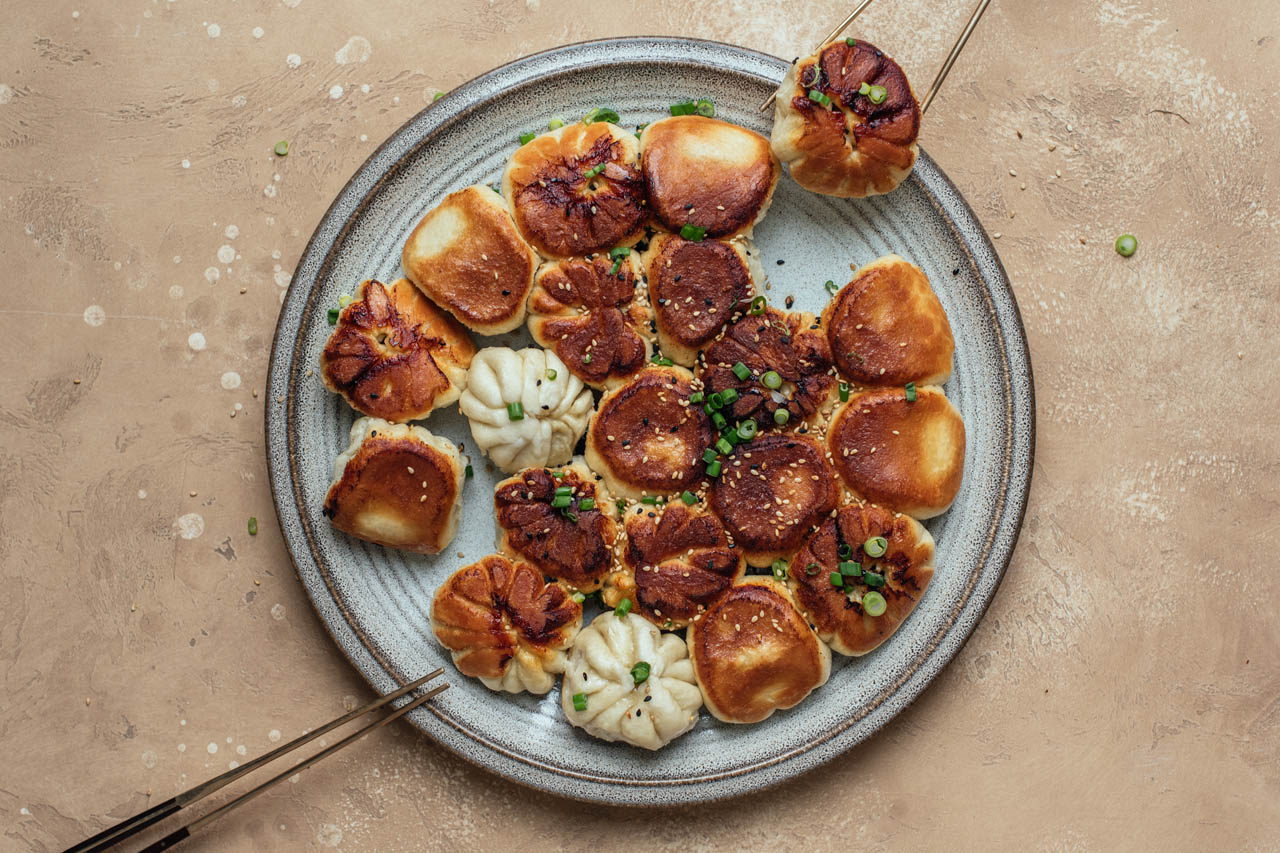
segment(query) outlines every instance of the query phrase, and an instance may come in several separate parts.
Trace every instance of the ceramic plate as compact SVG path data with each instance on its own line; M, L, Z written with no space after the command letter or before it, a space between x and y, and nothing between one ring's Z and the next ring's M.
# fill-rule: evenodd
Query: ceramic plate
M466 445L477 475L465 485L463 521L457 538L443 555L424 557L371 545L334 531L320 513L335 457L346 445L355 413L322 385L317 361L330 331L325 312L367 277L389 282L398 277L401 245L416 221L446 194L473 183L495 183L521 132L544 129L552 116L575 120L595 105L616 108L626 127L658 119L678 99L711 98L720 117L768 135L771 117L757 110L787 70L783 60L725 44L683 39L635 38L580 43L525 58L466 83L416 116L380 147L338 195L311 238L284 299L272 351L266 431L271 481L281 529L303 585L340 648L377 691L384 692L442 665L453 688L410 717L415 725L458 755L518 782L569 797L610 804L666 804L712 800L763 788L820 765L874 733L919 694L957 652L989 604L1014 548L1028 492L1034 445L1033 386L1024 333L1010 285L988 238L958 191L923 150L911 178L890 195L864 200L840 200L809 194L783 175L769 213L754 232L775 302L793 294L796 308L818 313L826 301L825 280L849 281L849 268L894 251L924 268L948 315L956 338L955 371L945 390L964 415L968 437L963 485L951 511L927 523L937 542L936 575L919 606L890 641L864 658L835 657L830 681L798 706L753 726L727 726L704 714L695 729L658 753L595 740L566 723L556 690L544 697L500 695L457 673L429 629L428 606L437 584L457 568L494 551L493 486L502 476L480 456L456 407L430 415L428 429ZM478 340L479 345L529 346L524 332Z

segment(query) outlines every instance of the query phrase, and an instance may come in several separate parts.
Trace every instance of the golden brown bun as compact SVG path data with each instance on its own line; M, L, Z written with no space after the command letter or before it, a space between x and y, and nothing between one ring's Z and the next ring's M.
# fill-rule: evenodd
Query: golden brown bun
M534 340L545 348L554 350L569 369L585 383L597 388L620 384L644 367L650 356L650 313L642 289L638 290L637 266L631 255L611 260L608 254L600 253L591 258L576 258L547 262L538 270L529 300L529 327ZM618 270L610 274L616 262Z
M756 280L763 280L754 247L744 238L727 242L715 240L689 241L677 235L660 233L654 236L641 260L646 273L650 302L655 316L658 338L663 353L679 364L691 367L696 363L699 350L716 337L732 318L745 309L756 293Z
M458 570L437 588L429 615L434 635L452 653L453 661L461 673L481 679L490 689L514 692L546 693L554 684L553 674L562 672L567 659L565 652L581 627L582 610L561 584L545 582L540 572L528 565L495 553Z
M575 464L554 470L531 467L498 484L495 490L495 509L500 538L499 549L528 562L546 574L563 581L572 587L587 592L596 590L613 565L613 549L618 530L614 520L615 508L603 486L584 466ZM572 487L574 503L565 511L551 506L557 487ZM584 510L575 505L584 497L595 502L594 509Z
M607 122L589 123L576 123L539 136L517 149L508 162L502 178L502 189L521 234L546 258L581 256L636 243L642 236L647 213L644 181L639 166L637 137ZM603 164L603 171L588 177L588 173Z
M460 496L465 476L465 463L452 441L432 435L426 428L361 417L352 427L350 447L335 460L333 479L322 511L336 528L363 540L422 553L438 553L454 538L460 514Z
M363 414L397 423L426 417L432 410L454 403L465 386L467 370L476 351L466 329L423 297L409 281L399 278L389 291L376 279L363 282L355 300L343 310L320 358L321 373L327 387L346 398L352 407Z
M908 80L897 63L870 44L859 40L851 47L842 38L820 48L818 52L794 63L778 89L771 143L774 154L789 166L792 179L812 192L841 197L859 197L889 192L910 174L916 157L921 112ZM878 104L858 92L864 82L887 90L883 102ZM832 101L828 107L810 99L808 93L815 88Z
M793 707L826 681L830 672L830 650L821 642L797 611L787 588L771 578L749 577L730 588L690 625L687 640L690 654L707 709L720 720L732 723L752 723L767 719L775 710Z
M774 418L777 410L786 409L790 416L784 428L792 430L806 423L814 423L835 398L839 382L833 374L827 341L812 315L801 312L784 312L769 307L761 316L745 315L729 326L722 336L705 349L699 376L706 386L708 394L733 388L740 396L724 411L730 422L753 418L762 430L777 428ZM779 374L783 386L775 392L762 384L762 376L769 370ZM739 379L732 369L739 361L751 371L746 379Z
M750 234L755 223L763 217L770 204L781 169L767 139L754 132L721 120L695 115L667 117L647 125L639 140L650 207L661 226L678 233L686 223L706 229L706 237L727 239Z
M645 494L667 494L697 488L704 476L703 452L714 441L710 419L700 406L687 404L693 376L681 367L648 367L626 383L606 393L602 398L587 430L585 457L590 468L603 477L611 494L637 499Z
M914 519L871 504L843 506L814 533L790 563L789 582L801 613L816 627L819 637L841 654L856 656L866 654L888 639L912 611L927 588L934 572L934 540L927 530ZM876 618L865 613L861 605L862 596L873 587L861 579L842 575L843 588L835 586L830 579L844 561L856 562L882 576L885 582L874 587L886 600L886 611ZM864 551L863 545L872 537L884 537L889 544L883 556L871 559ZM846 545L847 557L839 556Z
M918 387L916 402L908 402L904 388L873 389L854 394L846 405L837 411L826 436L832 459L845 484L858 497L923 520L940 514L950 506L961 485L965 448L965 427L961 416L939 387Z
M615 607L626 597L633 602L634 610L658 626L673 629L684 627L711 602L743 575L746 566L741 553L730 546L722 523L701 504L692 507L674 500L664 508L639 505L627 512L625 524L627 541L622 568L608 577L603 598L608 607Z
M500 196L487 186L477 185L452 193L424 217L410 235L402 251L402 263L407 275L427 296L476 333L494 335L513 330L524 321L526 303L538 257L531 247L520 237Z
M737 548L743 551L749 564L765 567L776 559L788 556L800 547L811 528L836 507L839 496L837 481L825 458L825 451L814 439L793 434L769 433L737 446L722 461L722 474L712 483L709 504L724 523Z
M947 317L927 278L919 268L893 253L861 267L822 312L822 322L834 361L841 374L857 384L873 386L902 386L909 381L919 385L944 383L951 375L954 341Z

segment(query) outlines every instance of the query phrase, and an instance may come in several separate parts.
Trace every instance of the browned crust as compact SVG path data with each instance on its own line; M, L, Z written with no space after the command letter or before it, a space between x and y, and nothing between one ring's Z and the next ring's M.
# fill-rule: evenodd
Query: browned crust
M557 133L545 134L520 147L511 158L504 176L504 187L519 231L545 257L559 258L589 254L638 241L642 235L647 213L644 182L635 150L614 135L621 132L605 122L568 125ZM591 178L586 174L600 164L605 169Z
M604 599L607 605L615 606L625 597L632 599L635 611L660 627L671 629L683 627L744 574L746 561L730 544L722 523L702 506L692 507L675 501L659 511L640 507L626 517L627 546L623 558L625 568L610 577Z
M710 393L733 388L739 395L726 413L730 421L754 418L761 429L775 429L774 412L785 408L789 413L788 430L811 421L832 401L839 382L833 374L827 341L813 315L800 312L784 312L769 307L762 316L745 315L729 326L722 336L704 350L700 376ZM788 399L779 403L760 379L769 370L777 372L783 381L781 392ZM732 369L739 361L752 371L746 380L739 379Z
M722 474L712 483L709 504L723 522L737 547L744 549L748 561L755 565L764 565L799 548L811 528L836 506L839 496L836 479L818 442L805 436L775 433L763 435L735 447L722 461Z
M704 227L708 237L726 237L748 232L769 204L780 172L780 165L770 149L768 140L750 130L714 118L693 115L666 118L649 125L642 136L641 156L650 205L658 221L669 230L677 232L686 224ZM736 150L724 152L736 162L723 162L686 149L691 142L696 148L721 146L727 142ZM746 157L736 154L740 145Z
M573 466L556 471L562 476L557 480L549 468L528 469L498 484L495 490L495 505L497 522L501 530L503 548L547 574L583 591L592 591L600 586L603 577L613 566L612 550L618 527L612 517L613 508L607 504L594 479L582 476ZM571 507L574 519L550 505L560 485L572 488L575 502L588 498L596 501L596 508L589 510Z
M414 438L393 438L371 435L364 439L343 470L341 477L328 491L323 511L334 527L359 538L385 545L423 553L438 553L447 543L444 539L454 504L459 498L457 464L434 447ZM366 514L396 519L409 533L400 541L379 537L361 522Z
M713 442L713 432L709 418L701 407L687 404L693 378L682 368L648 367L628 382L603 397L587 431L587 462L598 473L605 474L615 492L634 494L640 492L660 494L696 488L704 476L703 451Z
M572 372L590 386L600 388L633 375L647 364L650 350L647 336L650 314L642 299L638 298L636 268L629 258L617 260L617 271L610 275L615 262L602 253L589 258L575 258L545 264L538 272L529 302L530 330L539 344L554 351Z
M715 338L744 304L749 302L755 291L750 269L733 245L716 240L688 241L676 235L660 235L655 237L646 261L649 295L659 333L685 350L698 350Z
M851 48L841 39L824 46L816 55L801 60L794 69L795 85L787 96L789 105L804 125L799 135L788 142L804 156L791 161L791 175L801 185L814 190L840 196L861 196L871 192L883 193L892 190L914 163L920 120L919 107L906 76L896 62L873 45L859 40ZM859 91L863 83L885 87L886 99L877 105ZM809 91L815 88L831 99L829 108L808 98Z
M375 280L363 281L356 299L343 310L320 358L321 373L327 387L343 396L358 412L393 422L402 422L425 417L438 405L453 401L459 392L453 382L462 380L476 350L465 329L421 296L411 283L401 278L389 292L383 284Z
M536 569L522 562L513 563L502 555L490 555L455 572L437 590L432 605L432 625L435 635L444 646L457 653L455 662L461 672L472 677L499 678L504 675L519 646L524 646L537 655L545 656L568 645L582 616L581 608L559 584L547 583Z
M916 402L908 402L904 388L873 389L856 394L836 414L826 436L834 465L849 489L858 497L919 518L931 517L944 511L953 502L962 481L966 431L960 414L937 387L918 388Z
M793 559L788 572L790 584L801 611L816 628L820 637L841 654L858 656L870 652L891 636L908 616L923 595L933 575L934 543L916 520L873 504L843 506L812 535ZM831 584L830 575L839 571L841 546L850 548L848 559L885 576L885 584L877 589L886 600L887 610L878 618L865 614L860 599L871 587L845 576L843 588ZM874 559L866 555L864 547L869 538L883 536L889 544L884 556Z
M698 681L709 709L722 721L751 724L766 718L776 710L793 707L828 679L830 662L829 653L796 610L784 586L771 579L750 577L735 585L713 603L689 628L688 643Z
M926 276L919 268L896 256L887 256L860 268L823 311L822 320L834 362L841 374L857 384L872 386L901 386L908 382L920 384L941 384L951 374L954 340L948 319Z

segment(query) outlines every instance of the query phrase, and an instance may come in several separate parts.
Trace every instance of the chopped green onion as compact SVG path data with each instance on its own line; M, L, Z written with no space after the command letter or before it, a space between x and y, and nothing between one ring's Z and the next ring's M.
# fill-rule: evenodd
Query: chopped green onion
M844 579L840 572L836 571L829 574L829 579L832 586L839 587L844 587Z
M576 514L572 512L567 509L562 510L562 514L572 523L576 524L580 518Z
M652 363L657 366L673 366L674 362L670 358L663 356L659 353L652 359Z
M697 105L694 101L690 100L677 103L670 106L669 111L672 116L691 115L697 111Z
M583 177L588 180L593 178L600 174L605 168L607 164L602 162L590 168L583 173Z
M718 459L708 465L706 470L707 475L713 478L719 477L722 470L722 462Z
M849 47L853 47L856 45L856 41L853 37L849 37L845 39L845 44Z
M596 503L593 498L584 498L579 501L577 508L581 511L590 511L595 509Z
M636 126L635 135L639 136L648 125L647 122Z
M641 498L640 502L647 505L656 505L660 502L660 498L658 496L646 495Z
M553 368L548 368L546 371L546 379L550 381L554 381L557 377L557 371Z
M352 300L352 296L349 294L342 294L339 298L339 304L340 308L345 308L350 304Z
M713 425L717 430L721 430L725 428L727 424L726 418L718 412L712 412L712 419Z
M619 513L624 513L627 505L625 499L615 499L615 505Z
M551 119L548 123L548 129L553 131L565 126L565 123L563 119L557 117Z
M682 238L689 241L696 242L702 241L705 237L706 231L706 227L697 226L687 222L681 229L680 233Z
M698 502L698 497L686 489L681 495L681 500L687 505L692 506Z
M882 557L887 552L888 542L886 538L882 536L877 536L868 539L863 545L863 550L869 557L876 558Z
M767 388L776 390L782 386L782 380L779 374L775 371L770 370L764 373L761 378L762 384Z
M842 559L848 559L852 554L852 548L849 544L845 543L839 546L837 550L838 556Z
M732 452L733 445L722 436L715 444L715 449L721 454L727 455Z
M883 103L887 98L887 89L879 85L872 85L867 96L871 102L878 105Z
M289 145L288 141L282 140L276 143L273 150L276 155L280 157L287 156L289 149Z
M767 299L763 296L757 296L750 302L749 313L753 316L759 316L764 314L767 306Z
M908 382L905 387L905 394L907 402L915 402L917 399L917 390L914 382Z
M590 364L592 361L592 355L589 353L585 353L581 359L583 364Z
M632 605L630 598L623 598L615 608L614 612L616 617L621 618L626 616L630 612Z
M774 576L779 579L784 579L787 573L788 565L785 560L780 559L772 561L771 569Z
M553 471L552 476L554 479L559 480L563 479L564 474L560 471Z
M258 523L256 517L251 516L248 520L247 525L248 534L252 536L256 536L258 532Z
M774 423L780 426L786 425L789 422L790 412L785 408L780 408L774 411L773 417Z
M805 566L805 571L806 575L811 577L816 575L820 570L820 568L816 562L811 562Z
M1115 251L1123 257L1130 257L1136 252L1137 246L1137 241L1133 234L1123 234L1116 239L1115 244Z
M714 462L718 458L718 454L715 448L710 447L703 451L702 457L703 461L708 464Z
M509 419L513 421L519 421L525 417L522 403L518 401L508 404L507 408Z
M474 476L474 467L470 464L465 465L465 477L470 478Z
M732 368L732 370L735 375L740 381L744 381L750 377L751 373L750 369L742 362L736 362Z
M586 596L580 592L576 592L572 594L571 599L576 603L581 604L586 600Z
M555 490L555 496L571 496L574 490L572 486L566 485L561 486L557 486Z
M839 383L839 398L841 402L847 402L850 394L850 387L849 383L843 381Z
M887 603L883 595L873 590L864 594L862 598L862 606L864 610L869 616L876 617L883 615L886 611L887 607Z
M607 122L617 124L620 122L620 117L616 111L608 108L601 108L597 107L592 109L584 116L582 120L584 124L588 124L596 122Z
M862 82L858 91L858 94L866 96L870 93L871 89L870 85L866 81Z
M832 279L825 282L825 287L828 292L833 295L839 291L839 288Z
M885 583L885 579L884 575L876 572L863 570L863 582L872 587L882 587Z
M533 132L527 132L519 135L519 140L522 145L526 144L536 138L537 134Z
M808 93L808 97L810 100L820 104L825 107L830 107L831 101L828 96L816 89L810 89Z
M722 438L727 441L732 445L736 445L741 443L735 427L731 429L725 429L721 434Z
M634 684L637 685L644 683L649 678L651 669L650 664L644 661L638 661L632 668L630 672L633 679Z
M729 388L720 393L723 401L723 405L727 406L736 401L739 397L738 393L734 388Z
M699 99L696 103L695 108L697 114L706 117L714 116L715 112L715 108L713 102L707 99Z
M436 91L433 97L433 102L438 100L445 96L445 93L441 91Z
M859 564L851 561L841 561L838 566L841 575L852 577L860 577L863 573Z
M739 424L737 428L737 434L740 439L747 441L751 439L757 434L758 428L757 422L753 419L749 419Z
M706 397L703 391L697 391L690 394L689 401L692 404L702 403Z
M587 697L585 693L580 692L572 695L572 702L575 710L581 712L587 710Z
M339 309L332 308L327 311L327 317L329 325L336 325L340 313Z
M708 402L712 407L714 409L721 409L725 404L724 396L722 392L713 392Z
M609 257L615 259L630 255L632 250L630 247L615 247L609 251Z
M568 495L556 495L552 500L550 505L554 508L560 509L567 508L572 504L572 497Z

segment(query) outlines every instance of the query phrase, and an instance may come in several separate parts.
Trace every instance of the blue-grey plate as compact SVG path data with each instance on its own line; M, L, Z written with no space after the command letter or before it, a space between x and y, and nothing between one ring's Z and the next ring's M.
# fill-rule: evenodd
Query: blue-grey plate
M865 658L836 657L830 681L800 704L753 726L721 724L705 713L695 729L658 753L592 739L564 721L556 691L544 697L500 695L457 673L428 628L428 603L438 583L457 568L494 550L492 494L500 473L483 463L456 408L434 413L424 425L468 446L477 474L464 488L464 516L458 537L445 553L427 558L367 544L332 530L320 512L335 456L345 447L354 412L323 386L316 366L330 329L325 312L366 277L390 281L399 275L400 247L415 222L448 192L478 182L495 182L522 132L542 129L553 116L575 120L593 106L611 106L631 125L658 119L678 99L711 97L720 117L768 135L771 116L757 110L787 70L785 61L728 44L677 38L627 38L575 44L521 59L464 84L414 117L375 152L335 199L310 240L285 297L272 349L266 429L271 483L281 529L303 585L341 650L377 691L386 692L440 665L454 687L410 717L427 735L464 758L518 782L569 797L610 804L672 804L721 799L775 784L818 766L870 736L916 697L957 652L987 608L1013 552L1027 498L1034 451L1033 382L1024 332L1009 281L987 236L957 189L923 151L911 178L889 195L858 201L810 195L783 175L770 211L755 233L775 302L794 294L796 308L818 313L827 298L825 280L848 281L850 268L895 251L926 271L950 319L956 340L955 371L945 390L964 415L968 436L963 485L951 510L927 524L937 541L936 572L926 596L892 639ZM528 345L523 332L479 341L480 345Z

